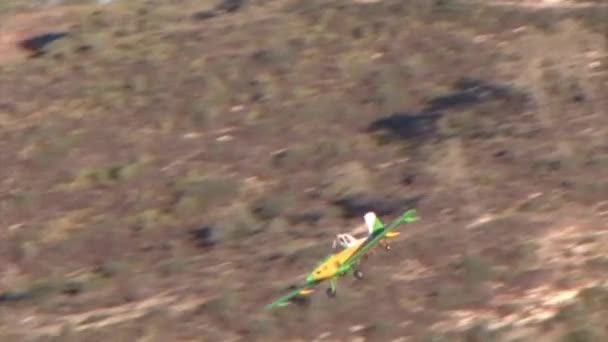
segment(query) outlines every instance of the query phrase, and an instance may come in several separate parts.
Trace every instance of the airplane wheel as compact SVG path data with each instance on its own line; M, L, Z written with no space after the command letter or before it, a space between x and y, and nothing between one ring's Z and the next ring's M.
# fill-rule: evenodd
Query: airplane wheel
M330 288L329 287L326 291L328 297L332 298L336 296L336 291L334 289Z
M391 249L390 245L386 245L385 248L386 251L390 251Z
M361 271L357 270L354 273L355 278L360 279L364 278L363 277L363 273Z

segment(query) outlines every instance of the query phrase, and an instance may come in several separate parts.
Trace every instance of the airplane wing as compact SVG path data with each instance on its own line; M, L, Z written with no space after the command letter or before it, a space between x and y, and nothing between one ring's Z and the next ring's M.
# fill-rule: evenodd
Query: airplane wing
M278 299L272 303L266 306L267 309L271 309L273 308L286 306L292 303L293 300L299 297L308 295L317 284L306 284L297 288L291 292L284 296Z
M417 221L419 218L415 209L411 209L406 212L400 217L393 221L390 225L380 229L375 230L373 234L368 241L364 242L364 245L355 253L351 257L345 265L350 266L358 262L364 254L368 252L372 248L390 232L399 226L404 223L409 223Z

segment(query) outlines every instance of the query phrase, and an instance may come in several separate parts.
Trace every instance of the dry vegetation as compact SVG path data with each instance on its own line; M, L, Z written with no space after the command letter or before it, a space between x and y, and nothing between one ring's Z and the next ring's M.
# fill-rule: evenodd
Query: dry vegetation
M0 33L0 291L0 339L18 341L186 341L261 340L476 341L604 341L607 337L608 288L602 282L608 271L608 94L608 10L604 7L555 7L546 11L506 6L484 6L457 0L431 1L249 1L239 9L209 12L215 1L115 1L105 7L79 1L44 10L9 0L0 9L5 25ZM373 209L388 220L412 206L418 208L423 220L409 227L390 252L375 256L365 265L365 280L345 279L335 300L317 294L310 305L265 312L261 308L294 283L328 251L333 235L360 226L362 213ZM65 32L69 34L30 52L9 49L35 34Z

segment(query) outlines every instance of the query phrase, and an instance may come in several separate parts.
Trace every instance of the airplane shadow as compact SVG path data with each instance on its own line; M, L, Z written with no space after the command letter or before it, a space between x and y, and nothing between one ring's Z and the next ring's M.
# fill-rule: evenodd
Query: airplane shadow
M455 82L452 86L453 91L447 94L435 97L428 100L425 107L419 111L397 112L375 120L368 124L365 131L369 133L380 132L388 133L390 138L412 141L421 140L434 136L438 136L437 123L448 111L465 109L476 105L493 101L500 101L516 106L520 109L530 101L529 97L526 93L511 86L496 83L474 78L464 77Z
M379 216L388 216L396 214L400 214L409 209L416 208L423 198L422 195L406 198L389 199L381 198L374 198L370 196L362 195L354 196L342 198L332 201L332 205L339 207L341 209L343 218L347 219L363 217L367 212L373 211Z
M418 139L426 137L434 132L437 120L441 118L443 114L436 112L431 112L423 111L421 112L398 112L376 120L369 124L367 131L368 132L388 131L393 138L406 139Z

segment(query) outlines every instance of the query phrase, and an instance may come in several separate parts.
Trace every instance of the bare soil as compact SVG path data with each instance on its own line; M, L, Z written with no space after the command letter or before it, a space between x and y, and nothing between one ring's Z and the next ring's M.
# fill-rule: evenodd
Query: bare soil
M608 9L604 4L529 6L459 1L294 1L262 0L214 9L215 1L116 1L104 6L75 1L47 8L7 2L0 17L0 339L12 341L516 341L601 341L606 339L608 244ZM410 208L418 208L422 220L406 227L389 252L378 251L363 266L364 280L343 279L334 300L318 291L307 306L295 305L269 312L263 308L299 281L330 250L334 234L360 229L364 212L374 210L387 222Z

